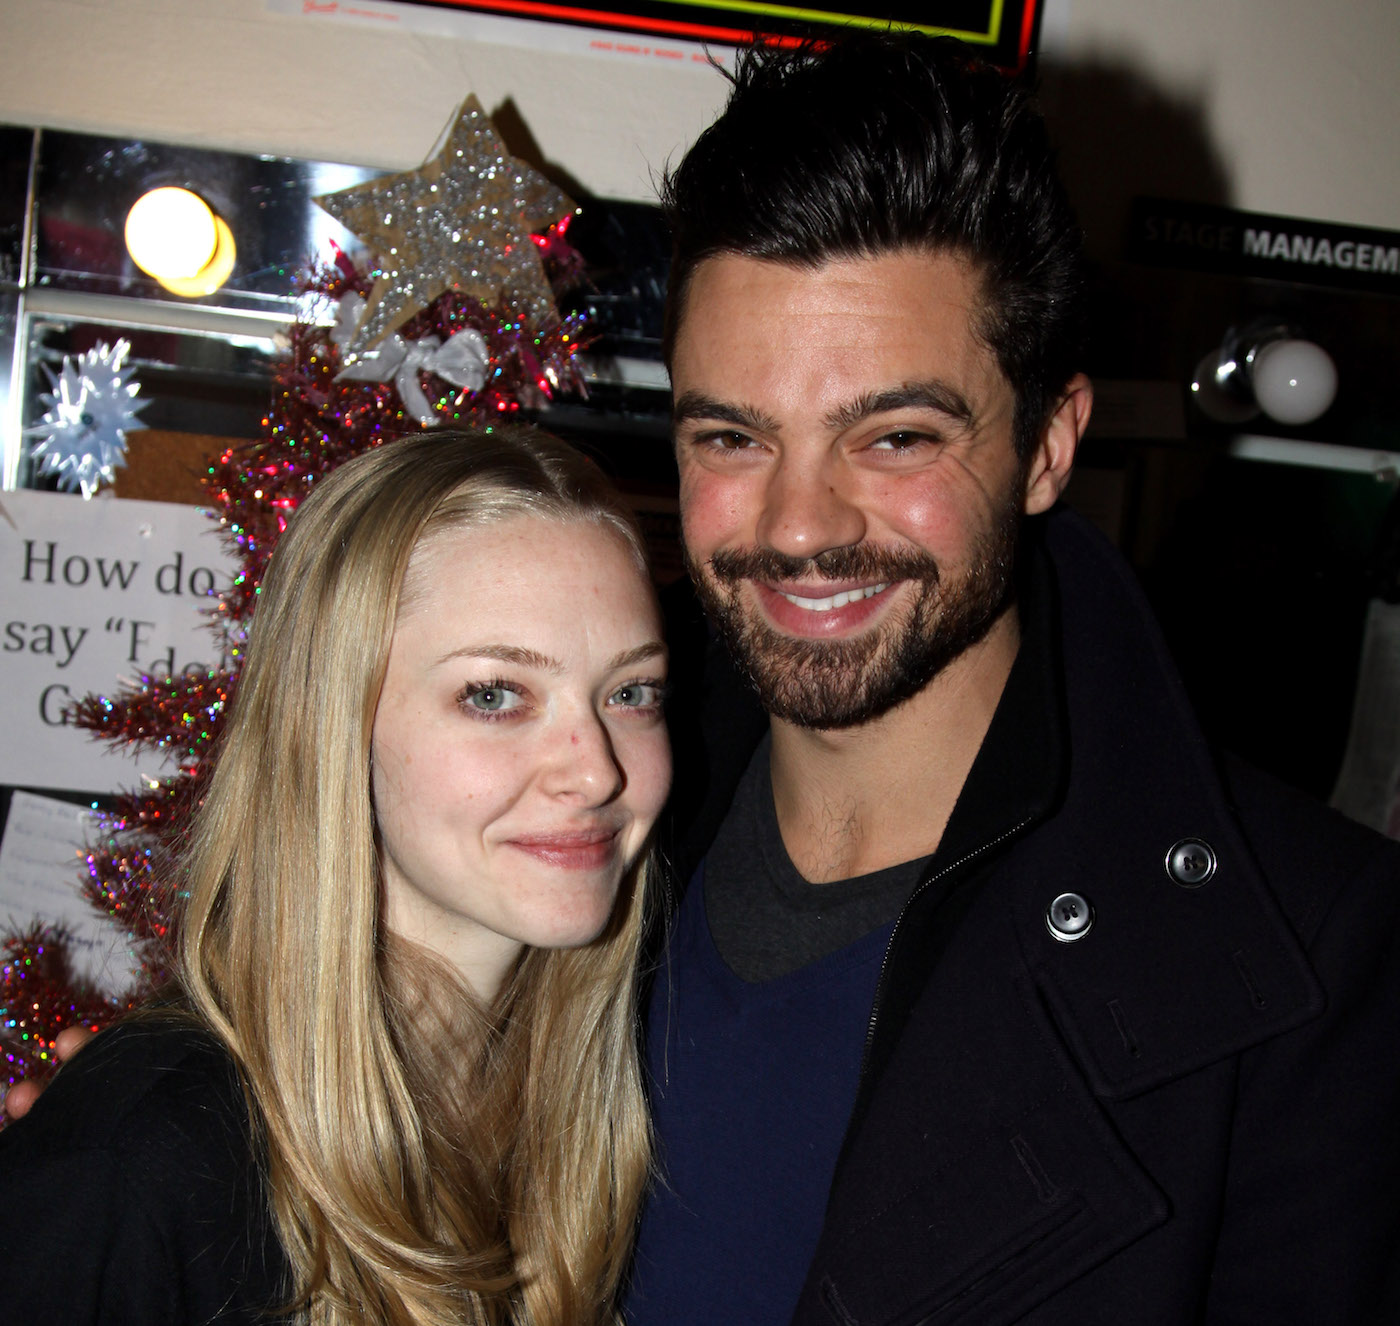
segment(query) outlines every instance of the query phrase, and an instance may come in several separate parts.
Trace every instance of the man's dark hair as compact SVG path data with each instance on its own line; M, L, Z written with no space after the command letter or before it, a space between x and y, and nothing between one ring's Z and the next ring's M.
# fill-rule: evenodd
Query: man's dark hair
M752 47L739 53L728 106L662 183L662 202L672 229L673 251L664 339L669 364L694 270L704 259L726 253L814 268L829 260L914 248L957 252L977 264L985 296L974 330L995 355L1017 398L1015 437L1018 454L1029 455L1060 391L1079 367L1083 281L1080 231L1057 175L1044 125L1024 85L981 63L960 42L910 33L873 33L842 37L828 47Z

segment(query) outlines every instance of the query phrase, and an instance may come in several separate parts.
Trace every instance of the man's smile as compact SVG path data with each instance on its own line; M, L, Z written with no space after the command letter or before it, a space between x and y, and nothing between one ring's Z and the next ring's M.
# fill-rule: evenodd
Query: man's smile
M781 590L776 591L789 602L803 610L816 612L826 612L843 607L852 602L870 598L889 589L889 581L839 592L823 597L809 597Z
M897 597L895 590L909 582L901 577L864 584L854 583L848 578L825 583L798 584L757 579L747 580L757 609L768 626L784 635L814 639L848 638L863 634L881 620Z

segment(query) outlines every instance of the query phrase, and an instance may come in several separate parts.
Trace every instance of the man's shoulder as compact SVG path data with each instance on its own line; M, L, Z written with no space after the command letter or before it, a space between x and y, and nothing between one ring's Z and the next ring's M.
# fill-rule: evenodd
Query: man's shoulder
M1354 822L1278 778L1217 750L1200 729L1170 653L1130 566L1102 534L1076 513L1060 508L1043 521L1043 534L1055 569L1061 626L1061 654L1067 674L1074 733L1084 759L1102 764L1105 776L1118 778L1122 787L1156 787L1158 802L1174 809L1192 806L1208 826L1216 813L1235 822L1292 929L1307 944L1332 905L1347 891L1386 914L1400 896L1400 845ZM1135 811L1119 824L1125 840L1132 841L1138 821ZM1114 760L1113 750L1129 751L1124 761Z
M1289 922L1305 945L1310 945L1324 922L1344 904L1377 921L1400 923L1400 844L1350 819L1303 792L1241 760L1227 757L1221 766L1224 785L1245 836Z

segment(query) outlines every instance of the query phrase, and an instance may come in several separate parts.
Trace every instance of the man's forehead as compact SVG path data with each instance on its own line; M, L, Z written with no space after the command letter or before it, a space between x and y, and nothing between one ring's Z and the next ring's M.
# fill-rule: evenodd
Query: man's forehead
M728 398L741 381L781 381L791 390L804 371L811 385L846 395L886 391L949 374L978 395L1006 384L1000 366L981 333L983 285L978 267L955 251L911 247L858 256L839 255L810 264L724 252L705 258L694 270L676 331L671 368L679 400L696 388L709 397Z
M697 286L706 293L734 284L751 282L755 273L771 272L785 276L792 285L816 287L828 285L834 273L868 271L875 273L886 270L885 280L898 281L897 268L933 271L955 270L980 295L984 284L985 266L957 247L911 244L853 253L839 252L811 258L785 255L759 256L724 249L699 260L691 271L681 314L690 313Z

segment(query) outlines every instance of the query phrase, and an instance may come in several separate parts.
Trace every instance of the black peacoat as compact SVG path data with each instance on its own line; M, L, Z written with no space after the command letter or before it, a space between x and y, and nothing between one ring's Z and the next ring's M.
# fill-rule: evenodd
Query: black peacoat
M1151 613L1119 554L1079 517L1060 509L1027 527L1022 655L927 879L895 926L871 1019L860 1093L833 1184L822 1236L794 1320L797 1326L938 1326L947 1324L1388 1323L1400 1322L1400 848L1250 769L1218 761L1201 733ZM713 641L672 651L693 700L677 714L677 874L686 879L711 839L765 720Z

